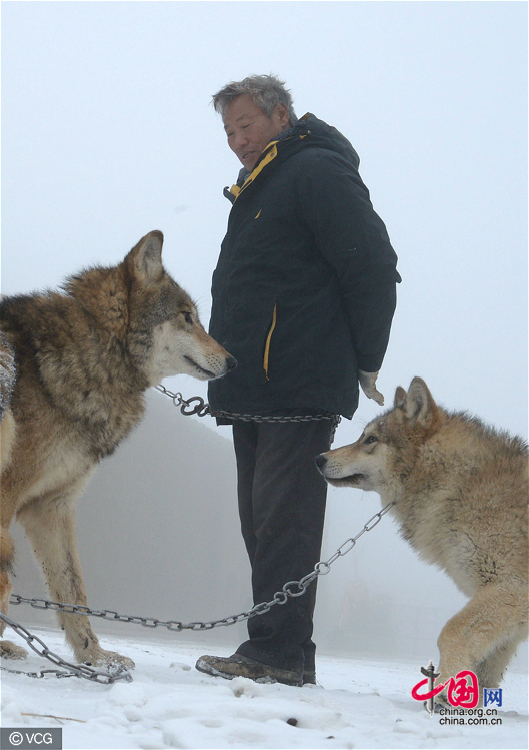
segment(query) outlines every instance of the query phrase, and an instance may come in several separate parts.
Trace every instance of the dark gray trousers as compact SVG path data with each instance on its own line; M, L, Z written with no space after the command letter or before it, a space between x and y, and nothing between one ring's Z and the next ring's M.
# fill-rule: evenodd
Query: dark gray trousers
M333 420L303 422L281 423L233 422L233 433L238 473L238 498L242 532L252 568L252 583L254 604L271 601L275 593L290 581L297 581L312 571L320 558L327 490L327 484L316 468L315 456L330 449ZM315 669L315 646L312 640L316 585L314 580L303 596L289 599L284 605L275 605L265 614L255 616L248 621L249 640L243 643L236 652L275 667L290 670L310 671Z

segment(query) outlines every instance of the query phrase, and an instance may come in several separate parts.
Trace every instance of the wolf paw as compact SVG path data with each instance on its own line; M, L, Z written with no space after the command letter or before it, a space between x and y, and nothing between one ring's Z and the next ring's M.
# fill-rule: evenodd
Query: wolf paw
M96 655L84 659L83 661L88 665L96 667L115 666L122 668L131 669L135 668L135 664L133 660L128 657L121 655L116 652L101 649Z
M441 712L441 710L453 708L444 694L440 694L434 697L434 712L437 714ZM425 707L427 705L425 702Z
M10 659L18 660L27 658L28 652L22 647L17 645L11 641L5 640L0 642L0 657Z

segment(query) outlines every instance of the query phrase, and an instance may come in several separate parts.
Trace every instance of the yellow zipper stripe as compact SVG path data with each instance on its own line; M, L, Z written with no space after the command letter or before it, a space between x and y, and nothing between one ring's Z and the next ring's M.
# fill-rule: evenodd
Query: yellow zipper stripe
M250 184L251 184L264 167L272 161L277 155L277 143L280 141L274 140L267 145L264 151L270 149L269 153L265 156L263 160L248 176L242 186L234 185L230 188L230 192L234 195L236 200L239 196L240 192L246 188ZM302 139L311 134L309 130L307 133L299 137ZM294 138L291 135L287 140Z
M236 185L232 186L230 192L235 195L237 199L242 191L250 184L251 184L261 171L266 166L277 156L277 141L271 141L266 148L271 150L269 151L260 163L251 173L240 188Z
M263 364L264 369L267 382L269 381L268 375L269 357L270 344L272 335L276 325L277 315L277 302L274 307L272 322L266 341L265 348Z

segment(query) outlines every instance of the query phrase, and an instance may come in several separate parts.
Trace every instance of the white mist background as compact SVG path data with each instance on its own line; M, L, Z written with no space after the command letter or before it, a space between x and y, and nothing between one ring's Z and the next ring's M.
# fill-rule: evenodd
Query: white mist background
M240 166L226 144L221 121L210 105L211 95L225 83L255 73L275 73L288 83L298 116L310 111L344 132L361 156L360 171L395 246L402 278L391 340L378 383L390 406L395 388L420 374L443 406L474 412L493 425L527 437L527 5L519 2L2 2L2 295L57 286L65 276L93 263L114 264L148 231L160 228L165 234L164 265L197 301L206 327L210 310L210 284L230 206L221 189L235 181ZM181 621L217 619L251 607L250 574L237 519L235 465L229 428L216 428L212 419L183 418L160 393L151 393L147 419L113 457L103 463L78 505L79 544L91 606ZM436 638L442 626L466 601L444 574L420 562L387 517L319 582L315 637L322 652L412 658L421 664L437 657ZM330 488L322 559L327 559L381 507L377 495ZM16 592L39 597L45 591L22 533L19 529ZM355 418L340 425L334 446L352 442L380 409L362 396ZM246 637L244 624L195 636L230 649ZM166 380L167 388L206 397L205 385L184 376ZM522 647L512 669L526 669L527 649ZM13 610L23 622L40 619L34 611ZM95 620L95 630L117 632L117 626ZM182 635L160 633L168 642Z

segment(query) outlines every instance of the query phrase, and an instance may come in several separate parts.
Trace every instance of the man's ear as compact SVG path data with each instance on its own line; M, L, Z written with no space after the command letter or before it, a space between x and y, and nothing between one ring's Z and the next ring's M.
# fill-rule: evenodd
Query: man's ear
M293 126L290 121L290 117L288 109L285 105L280 103L276 108L276 112L278 116L281 127L281 132Z

